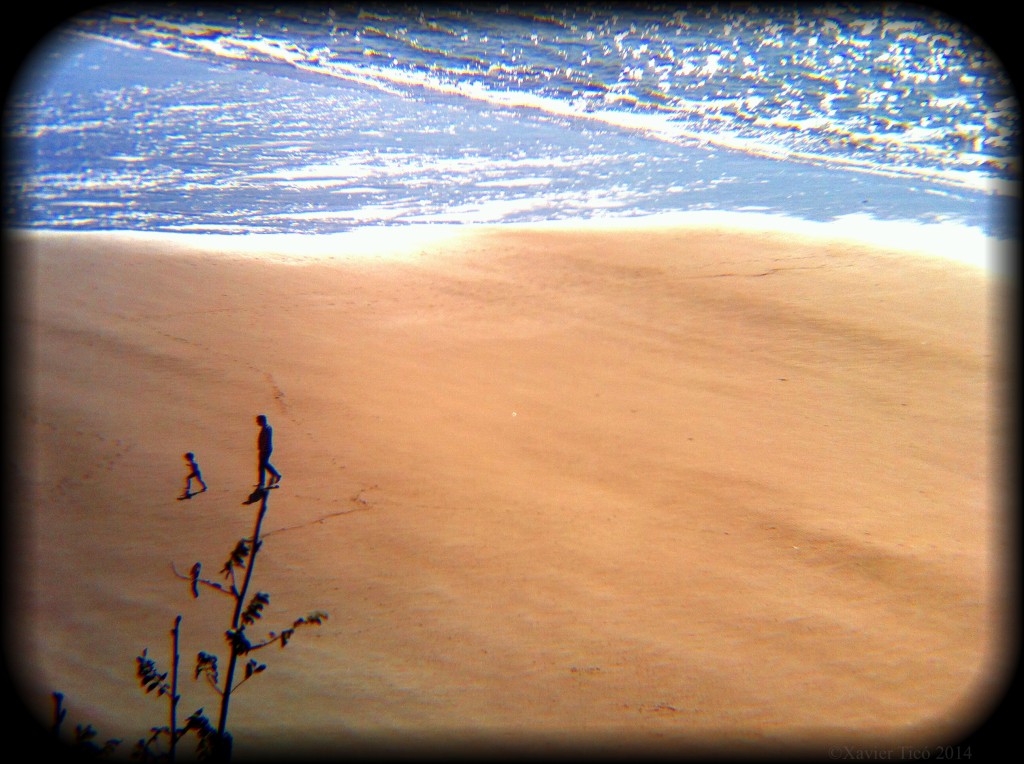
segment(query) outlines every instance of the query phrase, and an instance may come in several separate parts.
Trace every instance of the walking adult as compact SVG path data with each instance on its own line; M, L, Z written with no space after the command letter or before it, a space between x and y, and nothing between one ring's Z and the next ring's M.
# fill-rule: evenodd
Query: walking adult
M256 417L256 422L260 429L257 440L258 460L258 488L264 488L267 472L272 477L269 486L278 485L282 476L269 461L273 450L273 431L267 420L266 416L261 414Z

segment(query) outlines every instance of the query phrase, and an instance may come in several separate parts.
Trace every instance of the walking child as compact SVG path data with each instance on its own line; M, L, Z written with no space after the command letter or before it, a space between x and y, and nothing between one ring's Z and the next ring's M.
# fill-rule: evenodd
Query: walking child
M186 478L184 498L189 498L193 494L191 490L193 480L196 480L201 487L196 493L207 491L207 486L202 477L201 473L193 452L184 453L184 458L189 469L189 473Z

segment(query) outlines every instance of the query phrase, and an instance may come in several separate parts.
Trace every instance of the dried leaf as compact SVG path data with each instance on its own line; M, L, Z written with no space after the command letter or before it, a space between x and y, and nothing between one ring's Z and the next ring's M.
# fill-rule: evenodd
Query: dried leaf
M262 616L262 610L269 602L269 594L258 592L252 599L246 609L240 616L244 624L251 625Z
M198 582L201 569L201 564L197 562L191 567L191 590L193 598L197 599L199 595L198 588Z

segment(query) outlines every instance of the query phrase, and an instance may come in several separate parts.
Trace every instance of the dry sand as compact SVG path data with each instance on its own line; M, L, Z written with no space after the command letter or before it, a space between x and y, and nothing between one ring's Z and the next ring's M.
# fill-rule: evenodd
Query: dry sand
M191 678L196 651L221 653L231 602L207 590L197 601L172 573L200 560L213 578L237 540L251 532L255 508L240 505L255 480L255 414L265 413L274 427L282 489L272 494L253 586L272 595L261 628L278 630L315 609L330 613L323 627L300 631L286 649L257 654L270 667L236 692L229 721L239 757L319 750L335 756L351 744L395 745L426 753L440 745L520 752L804 750L824 755L829 746L924 746L953 741L987 715L1005 680L1006 529L999 477L1001 347L993 328L1000 279L963 264L778 233L669 228L645 230L467 229L373 257L337 245L337 257L274 261L146 237L72 234L17 236L27 403L18 413L25 450L17 467L29 484L16 528L16 646L26 703L48 720L52 690L65 692L69 724L86 722L128 746L166 718L165 705L137 688L134 659L144 647L166 670L174 616L182 614L183 713L217 707L212 690ZM211 490L181 502L185 451L195 452Z

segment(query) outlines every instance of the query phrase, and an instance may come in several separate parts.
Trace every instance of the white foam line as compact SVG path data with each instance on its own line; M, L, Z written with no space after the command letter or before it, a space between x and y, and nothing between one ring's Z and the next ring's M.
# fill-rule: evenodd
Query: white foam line
M508 226L543 229L614 229L647 228L676 229L682 228L771 233L791 233L799 236L858 244L889 252L939 258L965 264L992 274L1008 274L1013 268L1012 257L1018 242L993 239L975 228L955 223L919 223L912 221L884 221L862 214L851 214L824 223L784 215L749 211L695 211L660 213L645 216L569 219L538 223L515 223Z
M967 265L990 274L1011 275L1017 242L990 238L977 229L953 223L922 224L909 221L881 221L859 213L826 223L761 212L702 211L653 214L646 216L593 216L542 222L484 223L458 220L392 225L371 225L344 232L324 234L281 233L223 233L31 230L23 231L29 235L111 237L222 253L231 257L252 257L286 263L300 263L318 259L414 260L429 252L437 252L446 247L456 251L465 240L481 232L529 230L616 230L684 229L756 232L767 234L790 234L814 239L860 244L882 252L939 258Z
M972 189L992 194L1016 195L1019 191L1018 184L1000 181L973 171L916 167L904 164L890 166L851 157L840 157L830 154L823 155L733 135L688 129L664 114L640 114L633 112L603 109L588 111L576 103L567 103L555 98L511 90L493 90L476 81L449 84L423 73L412 73L348 63L312 64L302 60L289 59L288 63L298 69L382 88L387 84L421 88L442 94L460 96L510 109L522 108L538 110L555 116L594 121L623 129L640 131L655 139L671 143L687 140L759 156L843 167L848 170L897 177L920 177L939 184ZM695 103L690 110L700 114L707 108L706 104ZM879 140L878 136L870 136L872 140Z
M445 244L457 249L459 240L471 233L473 226L462 224L422 224L369 226L349 231L325 234L279 233L242 233L229 226L223 227L223 233L181 231L177 232L152 232L107 230L19 229L11 232L30 240L35 237L67 238L70 242L84 237L115 242L130 242L141 246L157 246L182 253L211 252L227 257L298 264L312 260L412 260Z

